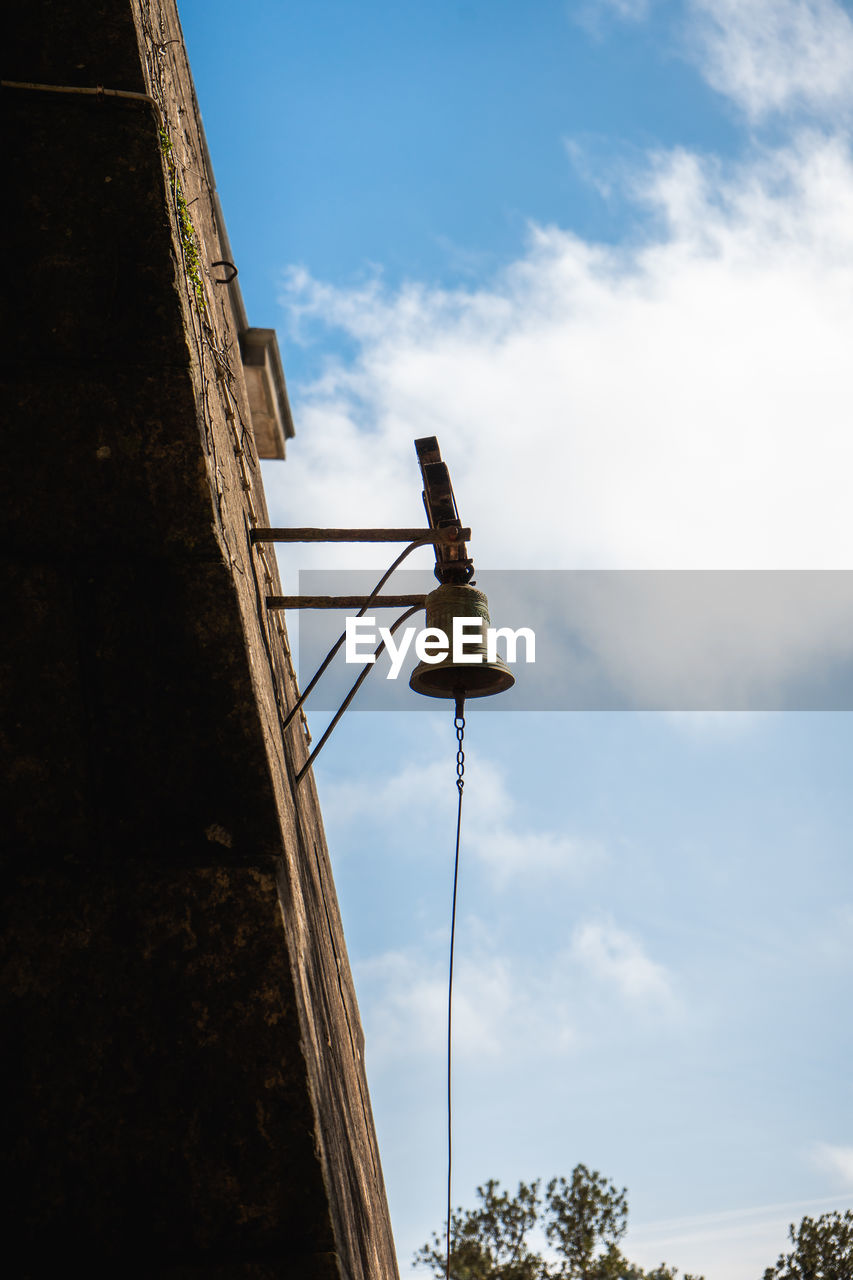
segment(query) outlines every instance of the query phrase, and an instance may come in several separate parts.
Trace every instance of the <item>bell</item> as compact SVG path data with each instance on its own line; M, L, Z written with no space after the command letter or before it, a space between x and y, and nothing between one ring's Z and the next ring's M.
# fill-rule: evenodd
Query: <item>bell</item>
M409 683L414 691L430 697L463 699L488 696L508 690L516 682L512 672L498 656L488 661L486 631L490 624L487 599L484 593L471 585L443 584L425 598L426 629L439 629L447 638L449 646L446 654L432 663L421 661L413 671ZM479 637L472 626L464 641L464 662L454 661L453 645L454 635L454 619L478 620L481 628ZM463 656L457 651L456 658Z

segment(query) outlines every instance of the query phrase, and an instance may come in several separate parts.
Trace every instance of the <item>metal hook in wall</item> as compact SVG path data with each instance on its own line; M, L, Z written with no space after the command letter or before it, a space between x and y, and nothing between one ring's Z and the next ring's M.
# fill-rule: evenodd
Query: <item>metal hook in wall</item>
M214 282L220 284L230 284L237 278L238 272L238 268L232 263L226 260L218 260L211 263L212 268L220 266L228 268L231 274L226 277L218 278L214 276Z

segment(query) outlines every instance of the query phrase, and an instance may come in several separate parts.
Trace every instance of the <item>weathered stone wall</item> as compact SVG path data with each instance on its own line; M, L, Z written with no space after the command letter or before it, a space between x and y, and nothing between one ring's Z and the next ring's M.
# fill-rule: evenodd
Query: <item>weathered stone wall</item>
M283 627L264 612L264 595L279 588L273 557L250 547L250 528L268 522L242 372L233 300L211 265L224 253L189 70L173 0L31 0L7 20L3 78L62 90L2 88L8 159L5 307L12 328L0 355L6 416L0 546L9 623L2 630L4 794L4 1038L12 1071L2 1152L12 1239L24 1258L15 1275L54 1274L58 1263L143 1275L392 1278L396 1267L362 1061L362 1037L313 780L293 783L308 750L300 718L281 729L296 692ZM101 85L155 100L66 92Z

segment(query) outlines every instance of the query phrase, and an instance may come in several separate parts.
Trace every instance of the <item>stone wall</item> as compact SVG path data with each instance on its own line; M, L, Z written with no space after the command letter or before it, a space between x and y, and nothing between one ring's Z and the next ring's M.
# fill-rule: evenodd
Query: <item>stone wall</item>
M264 596L280 590L273 555L250 547L250 529L268 523L240 355L238 306L215 261L228 257L178 18L172 0L32 0L7 19L4 79L48 88L2 87L8 158L5 311L13 321L1 355L6 415L0 547L8 621L2 632L5 904L3 1014L12 1078L3 1147L10 1231L24 1258L15 1275L54 1274L59 1261L128 1275L394 1278L396 1266L363 1065L363 1042L313 779L293 781L308 752L304 721L281 722L297 694L283 624L265 611ZM139 97L69 92L100 87Z

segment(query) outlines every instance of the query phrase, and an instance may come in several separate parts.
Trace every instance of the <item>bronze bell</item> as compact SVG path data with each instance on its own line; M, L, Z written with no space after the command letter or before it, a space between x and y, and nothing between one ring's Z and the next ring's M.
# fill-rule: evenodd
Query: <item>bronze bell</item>
M450 646L446 655L436 662L420 662L411 674L410 687L417 692L431 697L460 699L488 696L505 691L515 683L515 677L499 656L488 662L486 630L490 625L487 596L473 586L460 584L442 584L425 598L426 629L439 629L447 636ZM453 647L454 618L480 620L482 633L478 638L474 629L465 639L464 652L467 662L454 662Z

